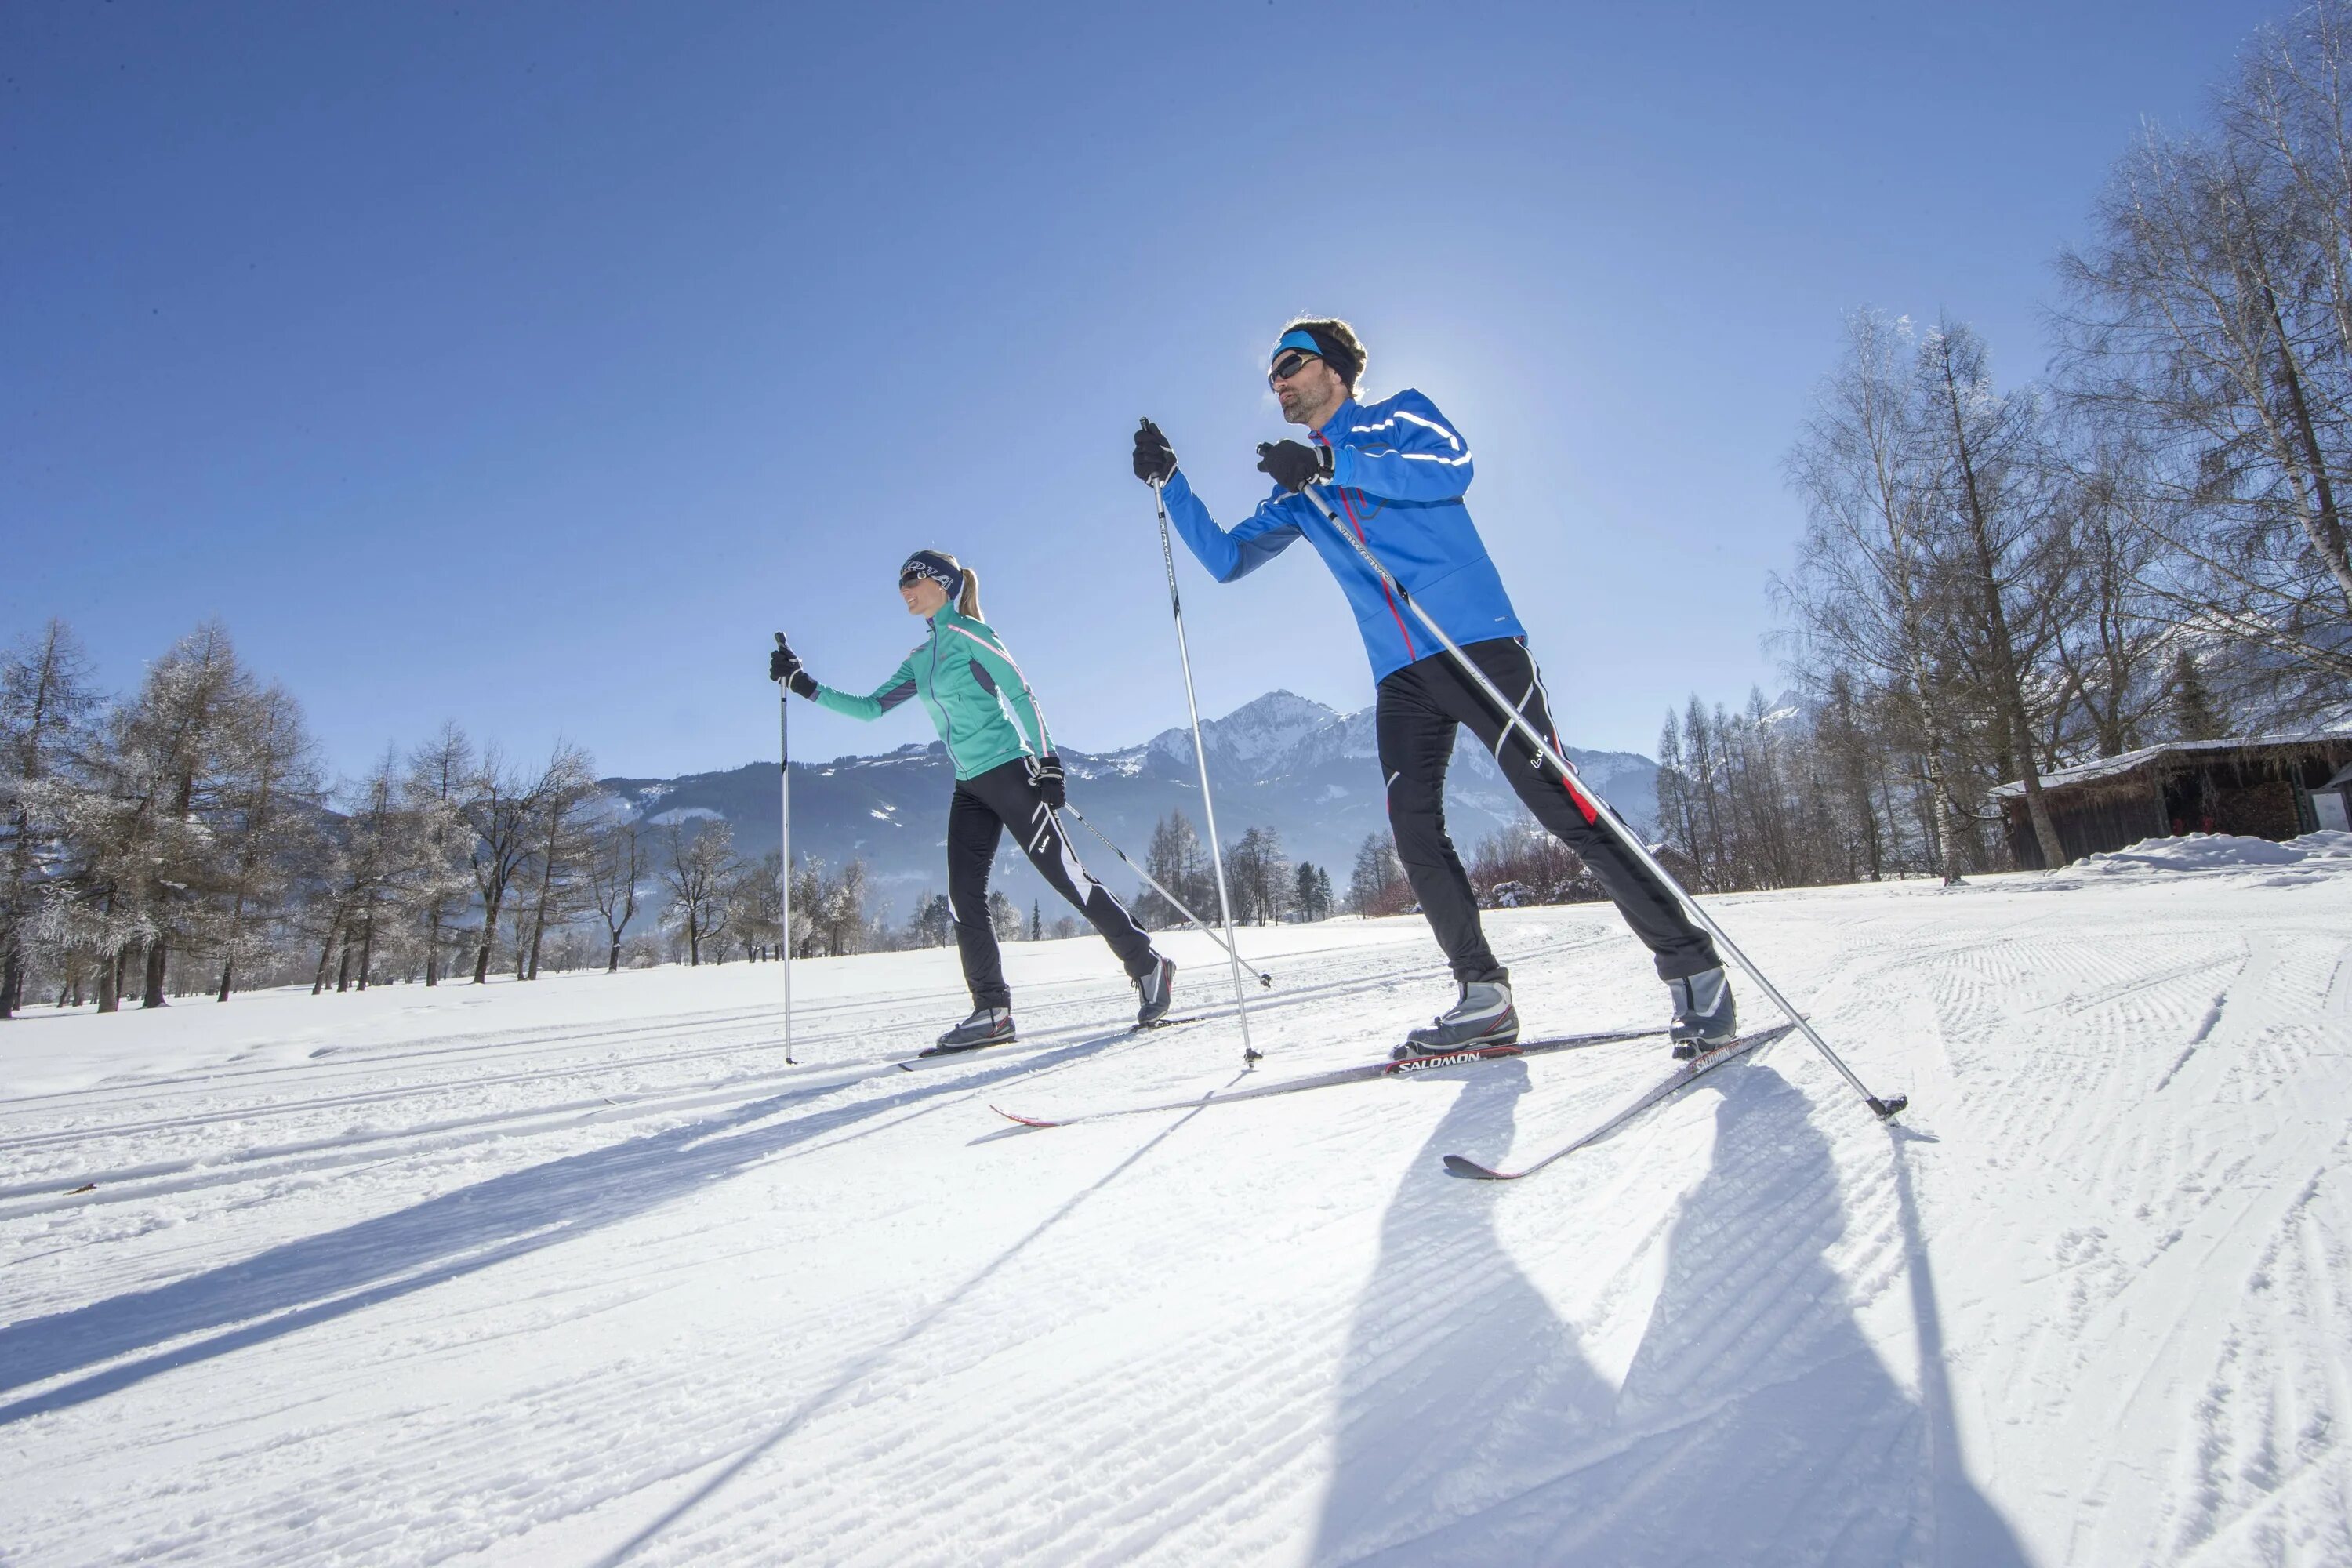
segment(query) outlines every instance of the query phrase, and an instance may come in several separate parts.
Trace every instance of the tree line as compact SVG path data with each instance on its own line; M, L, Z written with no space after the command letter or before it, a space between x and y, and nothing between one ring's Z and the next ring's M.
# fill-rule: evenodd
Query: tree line
M493 971L535 981L543 969L775 955L782 940L778 857L740 860L724 823L639 821L597 786L588 752L559 742L543 761L519 764L451 724L406 752L390 748L357 779L326 781L297 700L245 667L220 625L201 626L149 667L136 691L111 700L95 689L85 653L67 626L57 621L0 655L0 1018L40 998L110 1011L201 993L226 1002L237 990L308 981L314 994L397 982L485 984ZM793 941L822 952L861 919L862 866L835 872L797 865Z
M1789 711L1706 710L1696 698L1662 731L1660 805L1665 838L1700 889L1746 888L1998 868L2011 859L1985 795L1996 783L2021 783L2026 822L2049 866L2065 861L2041 781L2052 770L2154 743L2341 723L2352 691L2352 575L2343 509L2352 455L2352 10L2334 0L2258 33L2205 124L2183 135L2150 130L2117 165L2083 245L2062 253L2056 355L2043 382L2002 385L1979 333L1950 318L1928 327L1878 310L1855 311L1786 463L1808 520L1793 567L1773 582L1803 700Z

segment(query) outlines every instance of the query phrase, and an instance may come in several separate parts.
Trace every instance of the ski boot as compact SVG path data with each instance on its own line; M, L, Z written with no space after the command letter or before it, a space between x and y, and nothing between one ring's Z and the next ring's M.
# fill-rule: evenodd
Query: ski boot
M1736 1004L1721 966L1699 973L1667 982L1675 1011L1670 1028L1673 1057L1678 1060L1692 1060L1732 1042L1738 1036Z
M968 1018L939 1037L937 1044L919 1054L928 1057L975 1049L1012 1041L1017 1037L1016 1026L1010 1008L983 1006L975 1009Z
M1171 961L1155 953L1152 971L1133 980L1141 999L1135 1027L1139 1030L1149 1028L1160 1023L1168 1013L1172 998L1172 979L1176 967Z
M1433 1021L1433 1026L1410 1031L1405 1044L1391 1050L1391 1059L1400 1061L1516 1046L1519 1026L1508 981L1462 983L1456 1005Z

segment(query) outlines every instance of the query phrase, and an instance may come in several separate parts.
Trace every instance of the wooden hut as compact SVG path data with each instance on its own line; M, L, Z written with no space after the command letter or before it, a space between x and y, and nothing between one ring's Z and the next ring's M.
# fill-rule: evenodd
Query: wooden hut
M2196 832L2218 832L2283 840L2322 827L2345 828L2352 804L2352 733L2303 736L2261 736L2151 746L2042 774L2042 786L2062 846L2070 859L2126 847L2146 838ZM2021 781L1994 788L2015 862L2023 868L2044 868L2044 859L2031 823Z

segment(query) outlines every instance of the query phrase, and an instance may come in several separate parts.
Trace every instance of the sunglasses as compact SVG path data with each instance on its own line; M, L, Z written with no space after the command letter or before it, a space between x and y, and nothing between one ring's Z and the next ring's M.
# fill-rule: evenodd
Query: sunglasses
M1297 375L1309 363L1316 363L1318 357L1294 349L1274 363L1268 374L1269 385L1291 379Z

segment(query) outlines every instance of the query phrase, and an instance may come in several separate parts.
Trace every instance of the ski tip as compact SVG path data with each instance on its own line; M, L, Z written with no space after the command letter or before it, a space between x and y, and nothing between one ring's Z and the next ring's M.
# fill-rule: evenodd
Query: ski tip
M1062 1125L1056 1121L1023 1116L991 1105L992 1111L1012 1121L1026 1127L1038 1128L1050 1128Z
M1508 1176L1505 1173L1476 1163L1461 1155L1449 1153L1443 1157L1444 1167L1449 1174L1466 1179L1488 1181L1508 1180Z

